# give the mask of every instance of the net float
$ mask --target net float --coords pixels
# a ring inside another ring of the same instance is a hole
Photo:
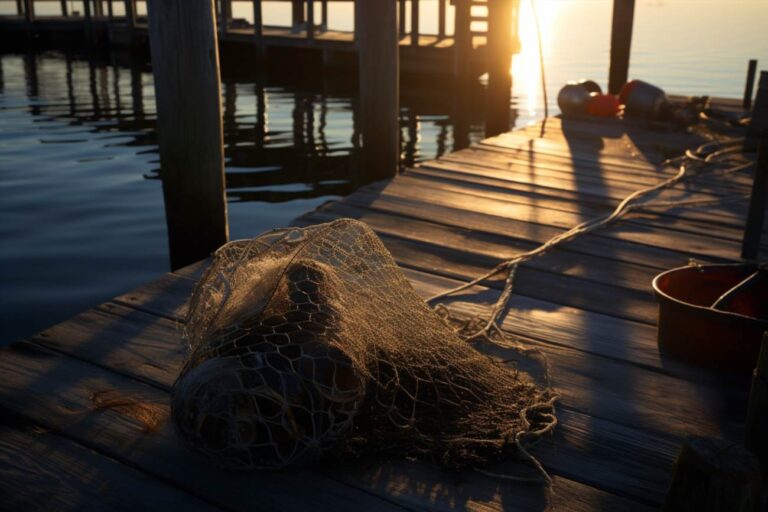
[[[590,115],[602,117],[614,117],[619,111],[619,99],[614,95],[597,93],[593,93],[587,103],[586,112]]]
[[[590,92],[583,86],[574,82],[572,82],[565,85],[560,91],[557,99],[559,108],[564,115],[577,115],[586,113],[587,104],[590,99]]]
[[[669,102],[665,92],[661,89],[649,83],[639,80],[632,80],[624,85],[619,94],[619,103],[625,105],[625,112],[630,115],[639,117],[652,118],[661,118],[665,116],[669,106]]]

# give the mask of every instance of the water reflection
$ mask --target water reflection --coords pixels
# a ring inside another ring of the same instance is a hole
[[[274,79],[269,75],[249,79],[223,75],[223,114],[228,197],[230,201],[281,202],[299,198],[345,195],[366,182],[364,170],[354,167],[360,143],[356,120],[358,103],[352,84],[340,82],[336,76],[321,76],[309,84],[291,80],[277,72]],[[22,56],[23,70],[12,70],[18,61],[11,55],[3,59],[12,72],[24,75],[26,93],[30,99],[29,112],[34,116],[51,116],[65,120],[71,125],[87,125],[97,132],[120,132],[130,135],[131,139],[122,143],[127,146],[146,146],[146,152],[156,153],[155,116],[151,69],[142,58],[126,53],[94,55],[48,53],[44,54],[27,53]],[[403,90],[400,117],[403,165],[410,166],[422,160],[437,157],[450,150],[459,149],[483,137],[483,107],[482,90],[478,84],[477,94],[453,95],[450,90]],[[66,97],[66,110],[48,99]],[[159,179],[158,168],[144,174],[147,179]],[[40,92],[40,71],[45,72],[44,90]]]
[[[26,335],[145,282],[169,269],[169,253],[155,130],[156,111],[151,68],[143,54],[113,52],[94,55],[73,51],[0,54],[0,235],[0,322],[3,326],[2,342]],[[222,92],[227,190],[231,238],[249,237],[287,222],[329,199],[348,194],[369,181],[357,164],[360,146],[357,122],[359,106],[353,79],[333,70],[313,70],[297,76],[277,68],[260,73],[224,68]],[[474,91],[456,96],[450,88],[403,87],[400,120],[403,165],[412,165],[483,138],[483,90],[477,83]]]

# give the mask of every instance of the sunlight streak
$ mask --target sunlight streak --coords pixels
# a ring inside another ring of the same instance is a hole
[[[537,36],[533,13],[530,2],[526,0],[521,3],[520,12],[519,35],[521,43],[521,52],[513,57],[512,65],[513,85],[517,96],[525,98],[520,104],[520,109],[528,116],[534,116],[543,109],[543,101],[541,85],[541,72],[539,58]],[[559,17],[562,16],[563,6],[560,2],[547,1],[536,3],[541,31],[541,37],[545,53],[553,37],[553,32]]]

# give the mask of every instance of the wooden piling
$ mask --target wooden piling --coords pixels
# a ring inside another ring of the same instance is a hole
[[[751,113],[751,120],[749,125],[745,147],[750,148],[759,140],[764,130],[768,130],[768,71],[761,71]]]
[[[222,38],[227,35],[230,21],[232,17],[231,12],[231,5],[230,0],[219,0],[220,4],[220,14],[219,25],[220,31]]]
[[[149,3],[149,37],[155,88],[161,169],[171,252],[171,266],[177,268],[206,257],[228,240],[228,231],[225,192],[221,92],[214,0],[154,0]]]
[[[321,0],[321,31],[328,31],[328,0]]]
[[[406,33],[406,0],[398,0],[398,18],[399,34],[400,38],[405,37]]]
[[[417,47],[419,46],[420,28],[419,11],[420,7],[419,4],[419,0],[411,0],[411,46]]]
[[[263,23],[262,4],[262,0],[253,0],[254,33],[254,41],[258,52],[260,56],[264,54],[265,51],[263,33]]]
[[[306,27],[307,39],[311,41],[314,39],[315,20],[314,13],[314,0],[306,0],[306,17],[307,15]]]
[[[130,44],[133,45],[135,40],[136,24],[136,9],[135,0],[125,0],[125,9],[126,23],[128,28],[129,34]]]
[[[757,66],[757,60],[751,59],[748,64],[748,68],[743,101],[743,106],[744,110],[749,110],[751,107],[754,87],[754,83],[756,74]]]
[[[608,89],[610,94],[618,94],[621,88],[628,80],[628,76],[635,4],[635,0],[614,0],[613,5],[609,81]]]
[[[758,148],[758,154],[746,225],[743,238],[742,249],[742,259],[756,259],[759,253],[760,244],[767,204],[768,194],[768,128],[762,134]]]
[[[768,472],[768,331],[764,335],[757,365],[753,375],[745,432],[745,447],[760,458],[763,472]]]
[[[60,5],[62,16],[67,17],[68,15],[68,4],[67,0],[60,0]]]
[[[512,12],[514,0],[495,0],[488,3],[488,43],[487,52],[488,84],[486,108],[486,136],[490,137],[509,130],[509,120],[511,96],[511,78],[510,69],[512,54]]]
[[[87,41],[93,41],[93,29],[91,7],[91,0],[84,0],[83,3],[84,13],[85,33]]]
[[[304,13],[304,0],[292,0],[292,20],[293,32],[300,32],[305,22]]]
[[[399,111],[399,68],[397,6],[395,0],[355,0],[355,15],[357,22],[356,43],[358,47],[359,69],[359,83],[361,103],[362,164],[361,169],[370,179],[379,179],[393,176],[397,173],[400,152],[398,115]]]
[[[24,0],[24,16],[29,30],[31,30],[31,26],[34,22],[35,15],[34,4],[34,0]]]
[[[438,0],[438,38],[444,39],[446,36],[447,0]]]
[[[461,89],[468,78],[471,74],[471,55],[473,50],[473,46],[471,30],[471,4],[470,0],[455,0],[454,35],[454,77],[457,88]]]
[[[760,493],[760,470],[757,458],[740,445],[720,439],[701,437],[692,437],[685,440],[676,461],[671,485],[662,508],[662,512],[757,512],[761,498]]]

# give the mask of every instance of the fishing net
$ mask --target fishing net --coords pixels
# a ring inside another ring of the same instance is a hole
[[[519,372],[478,352],[449,322],[420,299],[377,236],[362,222],[343,219],[317,226],[276,230],[251,240],[230,243],[219,250],[193,295],[185,332],[191,351],[172,392],[172,415],[183,440],[221,466],[238,469],[278,468],[328,457],[356,456],[372,453],[427,459],[452,468],[475,467],[515,454],[529,457],[524,447],[554,426],[554,395]]]

